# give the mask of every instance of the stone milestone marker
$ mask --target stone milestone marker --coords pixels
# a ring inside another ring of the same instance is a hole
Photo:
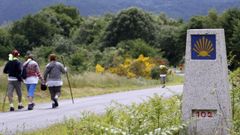
[[[230,88],[228,80],[228,74],[226,52],[224,30],[222,29],[191,29],[187,31],[186,53],[185,60],[185,81],[183,91],[183,96],[182,113],[183,121],[189,123],[186,130],[184,134],[193,135],[226,135],[230,134],[231,122],[231,109],[230,96],[229,94]]]

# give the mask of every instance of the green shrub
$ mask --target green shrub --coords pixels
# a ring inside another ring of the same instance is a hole
[[[111,67],[116,66],[124,61],[123,55],[123,51],[122,49],[118,49],[114,47],[108,47],[110,48],[105,48],[103,52],[100,54],[97,55],[100,56],[96,59],[100,60],[96,63],[99,64],[103,65],[106,69],[107,68]]]
[[[165,135],[169,134],[174,135],[178,135],[180,130],[184,128],[185,125],[181,123],[180,99],[179,96],[174,96],[168,99],[164,99],[158,95],[154,95],[154,96],[140,104],[133,104],[129,106],[124,105],[113,102],[111,106],[107,108],[106,113],[102,115],[99,115],[87,113],[83,113],[80,121],[69,119],[65,123],[56,125],[49,128],[45,130],[39,131],[34,132],[36,133],[30,133],[31,135],[42,134],[69,135],[67,134],[75,135],[79,134],[90,135],[114,135],[112,134],[119,135],[153,135],[151,134]],[[56,131],[53,129],[58,129]]]
[[[153,79],[157,79],[158,81],[160,73],[160,69],[159,66],[155,66],[157,67],[152,68],[151,73],[151,78]]]
[[[231,94],[232,102],[233,119],[233,133],[234,135],[238,133],[240,133],[240,68],[238,68],[238,69],[231,73],[230,76],[233,88],[232,86]]]
[[[130,56],[134,58],[136,58],[140,55],[142,54],[143,55],[147,57],[152,57],[157,55],[158,51],[157,49],[152,47],[143,40],[141,39],[137,39],[135,40],[129,40],[123,41],[117,44],[117,48],[121,48],[124,49],[125,53]]]
[[[43,46],[35,48],[34,48],[31,53],[33,54],[34,58],[35,60],[36,58],[36,61],[40,64],[42,64],[48,62],[48,58],[51,53],[53,53],[53,47],[50,47]]]

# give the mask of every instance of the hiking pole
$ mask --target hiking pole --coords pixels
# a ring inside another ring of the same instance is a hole
[[[8,89],[7,91],[6,89],[6,93],[3,100],[2,111],[4,112],[5,105],[7,94]]]
[[[68,84],[70,89],[71,99],[72,97],[72,102],[74,105],[74,101],[72,92],[71,85],[69,79],[68,72],[66,72],[66,77],[67,75]],[[62,61],[65,68],[65,65],[63,57],[61,56]]]

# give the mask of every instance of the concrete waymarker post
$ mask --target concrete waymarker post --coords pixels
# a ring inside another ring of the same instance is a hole
[[[230,87],[228,79],[228,74],[226,53],[225,38],[223,29],[191,29],[187,31],[186,55],[185,58],[185,81],[183,91],[183,98],[182,111],[183,121],[189,123],[185,134],[192,135],[226,135],[230,134],[231,122],[231,112],[230,91]]]

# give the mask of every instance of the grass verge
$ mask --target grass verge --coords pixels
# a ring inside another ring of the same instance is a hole
[[[107,109],[105,114],[101,115],[90,113],[83,113],[81,119],[77,120],[70,119],[61,124],[57,124],[50,127],[49,128],[27,133],[24,133],[24,135],[47,135],[51,134],[58,135],[110,135],[114,134],[116,135],[139,134],[149,135],[152,134],[160,134],[158,135],[166,134],[170,134],[175,135],[179,134],[179,131],[185,127],[181,122],[180,100],[179,96],[174,96],[168,99],[163,99],[160,95],[156,95],[152,97],[140,104],[133,104],[130,106],[126,106],[118,103],[114,103]]]
[[[161,85],[159,80],[149,80],[142,78],[135,78],[129,79],[125,77],[118,76],[114,74],[107,73],[103,74],[99,74],[91,72],[87,72],[80,75],[70,75],[69,77],[72,88],[72,91],[75,98],[82,97],[98,95],[109,93],[125,91],[140,89],[152,87]],[[42,91],[40,90],[40,86],[37,86],[37,89],[35,93],[35,102],[50,102],[50,95],[48,90],[46,91]],[[0,79],[3,80],[1,85],[0,86],[0,107],[2,107],[4,97],[6,92],[7,86],[7,77],[5,74],[4,76],[0,76]],[[62,94],[61,99],[69,99],[71,98],[67,80],[65,76],[63,76],[64,84],[62,90]],[[170,76],[168,79],[167,85],[171,85],[182,84],[183,82],[183,77],[177,76]],[[27,94],[25,85],[23,84],[22,89],[23,87],[23,102],[26,106],[27,102],[27,98],[26,96]],[[6,102],[5,109],[3,110],[8,110],[8,101],[6,98]],[[14,96],[15,104],[17,99],[17,98],[15,93]]]

